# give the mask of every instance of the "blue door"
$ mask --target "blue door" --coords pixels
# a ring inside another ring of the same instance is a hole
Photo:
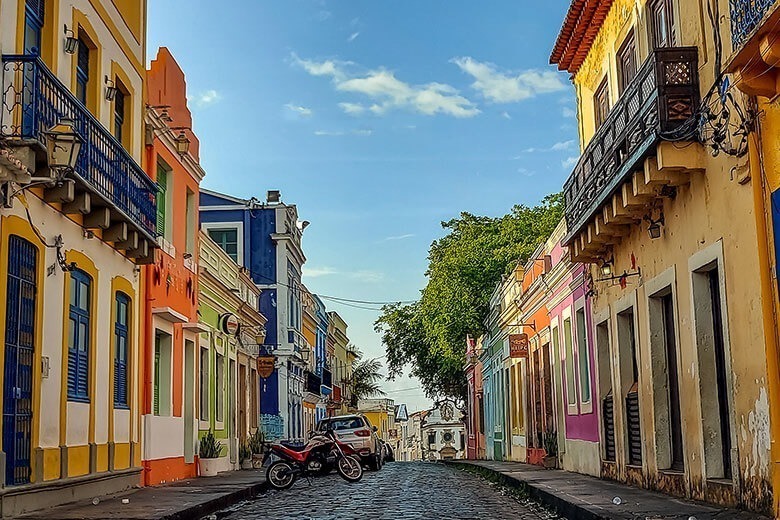
[[[37,250],[31,243],[13,234],[9,239],[7,285],[7,307],[5,321],[5,331],[3,395],[3,450],[6,456],[6,470],[5,481],[6,485],[16,485],[28,483],[30,479],[31,440],[32,426],[32,385],[35,331]]]

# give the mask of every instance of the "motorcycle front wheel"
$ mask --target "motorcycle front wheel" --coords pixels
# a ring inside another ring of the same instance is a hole
[[[337,463],[337,469],[340,476],[349,482],[356,482],[361,480],[363,475],[363,469],[359,460],[350,456],[340,457]]]
[[[297,477],[293,470],[292,466],[286,461],[281,460],[273,463],[268,468],[266,476],[268,482],[273,488],[281,490],[290,488],[294,483]]]

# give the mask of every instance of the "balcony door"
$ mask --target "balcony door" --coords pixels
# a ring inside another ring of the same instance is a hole
[[[676,35],[674,23],[673,8],[673,0],[652,0],[649,4],[649,9],[650,27],[653,45],[655,49],[676,46]]]

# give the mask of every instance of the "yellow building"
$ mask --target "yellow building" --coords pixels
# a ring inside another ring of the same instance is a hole
[[[122,490],[140,483],[141,462],[139,405],[143,400],[140,378],[139,346],[146,307],[142,302],[145,280],[138,264],[151,262],[156,244],[156,187],[141,167],[144,145],[144,84],[146,57],[146,2],[142,0],[3,0],[0,4],[0,49],[2,53],[3,106],[0,110],[0,187],[4,204],[0,208],[0,341],[5,347],[0,359],[5,374],[0,394],[5,411],[1,446],[5,472],[0,497],[3,516],[15,516],[24,511]],[[54,153],[46,151],[55,142]]]
[[[349,343],[347,332],[347,324],[337,312],[331,310],[328,314],[328,327],[326,347],[329,358],[333,360],[332,372],[334,385],[330,407],[327,414],[332,415],[345,414],[355,410],[358,403],[352,401],[350,390],[349,380],[352,374],[352,365],[357,359],[357,354],[354,348]]]
[[[754,193],[761,178],[751,176],[745,159],[730,156],[731,148],[713,156],[714,144],[722,142],[713,123],[723,116],[721,96],[710,92],[717,80],[715,43],[704,0],[573,0],[550,60],[571,74],[577,94],[582,156],[564,187],[568,233],[563,241],[574,260],[590,264],[591,292],[600,395],[602,476],[669,493],[768,513],[772,512],[772,460],[770,446],[770,370],[775,374],[774,355],[766,356],[775,330],[765,312],[768,296],[761,278],[769,274],[756,246],[766,235],[755,212]]]
[[[774,374],[768,381],[769,400],[772,404],[769,435],[772,440],[771,466],[773,489],[780,487],[780,446],[776,441],[780,436],[780,363],[778,359],[778,287],[772,276],[777,277],[780,255],[778,251],[780,236],[780,147],[777,142],[780,131],[780,107],[776,101],[780,91],[778,59],[780,55],[780,2],[773,0],[754,2],[742,0],[729,0],[730,38],[724,38],[726,62],[725,71],[733,73],[732,82],[744,96],[734,91],[735,102],[746,108],[751,132],[736,143],[747,153],[749,168],[743,177],[750,179],[756,205],[755,218],[759,234],[757,253],[760,264],[762,310],[766,331],[766,360],[769,374]],[[780,516],[780,496],[775,492],[774,503],[774,516]],[[769,302],[774,302],[774,310]]]

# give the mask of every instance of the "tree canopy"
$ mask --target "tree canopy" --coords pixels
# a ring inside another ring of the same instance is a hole
[[[427,283],[418,302],[406,305],[398,304],[386,306],[375,324],[375,330],[381,334],[387,355],[387,363],[390,379],[399,376],[407,366],[413,375],[420,379],[424,391],[430,398],[447,397],[466,399],[466,383],[464,371],[466,335],[479,336],[485,331],[484,324],[489,311],[489,299],[499,280],[519,262],[527,261],[538,245],[549,236],[563,215],[562,194],[546,196],[537,206],[516,205],[510,213],[501,217],[485,217],[463,212],[458,218],[441,223],[448,234],[432,243],[428,256]]]

